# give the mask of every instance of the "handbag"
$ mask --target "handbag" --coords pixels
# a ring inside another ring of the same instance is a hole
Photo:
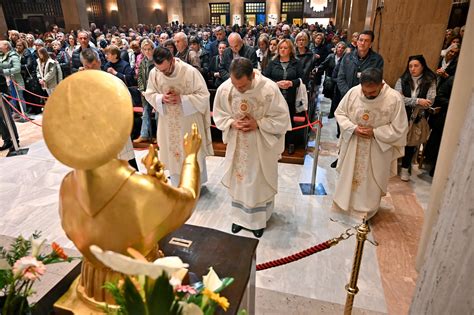
[[[332,77],[326,76],[324,81],[323,84],[323,90],[322,92],[325,97],[328,98],[332,99],[332,98],[334,94],[334,90],[336,82],[335,81]]]
[[[419,115],[419,108],[415,109],[410,117],[409,126],[409,130],[407,136],[407,146],[417,146],[427,142],[430,132],[430,128],[427,120],[424,115]]]
[[[298,87],[296,96],[295,105],[296,113],[300,113],[308,110],[308,97],[307,90],[305,85],[300,78],[300,86]]]

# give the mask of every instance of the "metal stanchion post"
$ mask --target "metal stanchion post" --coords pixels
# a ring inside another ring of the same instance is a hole
[[[317,168],[319,156],[319,149],[321,134],[321,123],[317,123],[316,126],[316,138],[315,142],[313,162],[311,183],[300,183],[300,187],[303,195],[327,195],[323,185],[321,183],[316,186]],[[320,110],[317,113],[317,122],[321,122],[322,116]]]
[[[9,152],[6,157],[21,155],[27,154],[27,153],[29,149],[27,148],[21,148],[21,150],[17,141],[17,138],[13,129],[10,112],[7,110],[6,106],[7,106],[4,101],[4,97],[2,93],[2,100],[1,104],[4,121],[8,129],[11,139],[13,143],[14,150]]]
[[[18,105],[22,114],[22,115],[26,117],[26,114],[23,108],[23,105],[21,101],[19,100],[21,100],[17,87],[15,83],[12,83],[16,94],[16,98],[18,99],[16,102]],[[12,80],[11,77],[10,80]],[[23,116],[22,119],[24,119]]]
[[[369,227],[365,220],[364,220],[362,224],[357,227],[357,233],[356,238],[357,242],[356,247],[351,275],[349,283],[345,287],[347,294],[344,312],[344,315],[351,315],[353,306],[354,298],[358,291],[357,284],[358,278],[365,241],[367,240],[367,235],[370,231]]]

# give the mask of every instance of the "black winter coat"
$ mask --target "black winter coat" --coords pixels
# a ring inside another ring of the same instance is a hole
[[[310,80],[310,76],[311,72],[314,68],[316,65],[316,60],[313,53],[307,49],[306,53],[301,54],[297,54],[297,59],[299,59],[302,66],[303,71],[302,72],[301,78],[303,82],[307,87],[308,89],[308,84]]]
[[[82,46],[73,51],[71,63],[71,67],[72,73],[78,72],[79,68],[83,66],[80,60],[80,54],[82,50]],[[99,57],[101,61],[102,69],[104,69],[104,66],[106,62],[105,58],[102,52],[96,48],[89,46],[87,47],[90,48],[96,51],[99,55]]]
[[[110,67],[117,71],[116,77],[117,77],[123,81],[128,87],[137,85],[137,82],[135,78],[135,74],[129,63],[123,60],[119,60],[117,63],[107,62],[104,67],[105,72]]]
[[[303,67],[300,60],[294,58],[289,61],[286,73],[286,79],[284,76],[284,70],[282,65],[279,59],[274,59],[269,63],[264,72],[264,75],[268,78],[276,82],[283,80],[289,80],[293,82],[293,86],[286,90],[280,89],[289,107],[290,114],[291,118],[295,115],[296,111],[295,104],[297,89],[300,85],[300,78],[303,71]],[[293,118],[292,121],[293,124]]]
[[[223,54],[223,59],[220,70],[221,77],[223,81],[227,80],[230,76],[229,71],[231,63],[234,58],[233,52],[230,48],[226,48]],[[258,59],[255,51],[251,46],[243,45],[239,52],[240,57],[243,57],[248,59],[252,62],[253,68],[258,69]]]
[[[337,80],[337,84],[342,96],[343,96],[347,93],[349,89],[361,83],[357,74],[369,68],[375,68],[379,69],[383,71],[383,67],[384,63],[382,56],[378,54],[370,49],[365,59],[360,60],[358,55],[358,51],[356,49],[350,53],[346,54],[340,63],[340,67],[338,73]]]

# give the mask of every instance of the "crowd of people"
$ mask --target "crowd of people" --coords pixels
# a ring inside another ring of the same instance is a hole
[[[328,118],[335,118],[341,100],[348,101],[348,92],[360,84],[363,72],[369,84],[378,84],[378,94],[384,91],[378,79],[383,75],[384,57],[372,50],[374,32],[367,30],[348,35],[346,30],[337,30],[332,23],[325,27],[317,24],[290,25],[282,22],[274,26],[265,25],[251,26],[228,26],[184,24],[172,23],[164,26],[139,24],[136,28],[120,27],[98,29],[93,22],[88,30],[63,32],[55,25],[50,32],[42,34],[26,33],[9,30],[9,41],[0,41],[0,82],[3,92],[21,100],[39,104],[52,93],[59,82],[73,73],[87,69],[101,69],[120,79],[129,89],[134,105],[143,107],[141,123],[133,143],[156,143],[158,120],[165,119],[169,128],[170,124],[161,103],[182,103],[184,115],[206,112],[212,110],[214,95],[221,86],[230,81],[239,90],[240,79],[245,76],[262,85],[269,83],[260,79],[260,75],[275,82],[287,106],[291,128],[295,127],[299,104],[298,93],[303,84],[308,94],[310,112],[316,105],[319,91],[332,100]],[[425,158],[432,164],[431,175],[434,170],[464,31],[464,27],[447,30],[438,66],[435,72],[429,69],[423,55],[411,56],[395,88],[403,97],[409,131],[400,175],[402,180],[408,181],[414,155],[422,145]],[[303,135],[283,128],[285,147],[290,156],[296,147],[303,144]],[[14,112],[13,119],[20,122],[41,110],[21,102],[17,107],[24,113],[23,117]],[[12,141],[2,118],[0,122],[0,131],[4,142],[1,150],[11,149]],[[238,59],[248,60],[252,68],[258,71],[258,81],[248,76],[247,64],[234,65]],[[200,89],[196,99],[190,99],[185,92],[190,89],[186,82]],[[159,144],[172,146],[164,135],[170,130],[158,129]],[[210,91],[212,108],[201,108],[200,101]],[[243,116],[234,128],[251,128],[253,121],[247,121]],[[366,137],[374,132],[363,128],[357,131]],[[221,124],[225,142],[227,125]],[[252,91],[253,87],[246,87],[243,80],[243,91]],[[341,169],[337,159],[331,166]],[[346,124],[341,132],[341,138],[348,129]],[[204,151],[202,157],[211,153],[212,148]],[[208,125],[205,118],[200,130]],[[231,77],[231,67],[238,77]],[[372,69],[378,69],[381,74],[373,73]],[[165,164],[173,165],[171,158]],[[201,167],[205,166],[205,162],[200,161]]]

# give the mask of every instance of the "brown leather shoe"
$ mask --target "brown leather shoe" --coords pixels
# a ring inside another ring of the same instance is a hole
[[[133,143],[139,143],[150,142],[150,140],[151,139],[147,138],[140,137],[138,138],[134,140],[133,139]]]

